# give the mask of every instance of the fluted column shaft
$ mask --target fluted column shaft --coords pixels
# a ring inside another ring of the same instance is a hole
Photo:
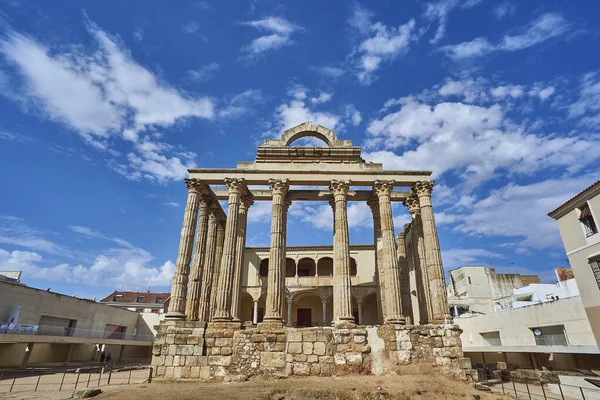
[[[214,270],[217,242],[217,232],[219,223],[216,213],[216,205],[209,208],[210,212],[208,225],[208,229],[206,245],[206,252],[204,260],[204,268],[202,280],[201,293],[199,303],[199,311],[198,320],[201,321],[208,322],[210,313],[210,300],[212,291]]]
[[[385,307],[385,275],[384,277],[385,269],[384,267],[383,269],[382,258],[383,251],[381,239],[381,225],[378,200],[376,196],[374,196],[366,203],[370,206],[373,216],[374,247],[375,267],[375,276],[377,288],[376,293],[376,297],[378,312],[379,322],[383,323],[387,314]]]
[[[253,200],[248,196],[243,196],[240,203],[238,221],[238,230],[236,242],[236,255],[235,270],[233,279],[233,283],[231,307],[231,315],[233,320],[237,321],[241,320],[239,313],[240,313],[240,302],[243,274],[246,236],[248,209],[253,204]]]
[[[212,197],[208,195],[203,195],[200,197],[199,212],[195,247],[190,274],[190,280],[188,285],[188,289],[186,311],[186,316],[188,320],[197,321],[199,317],[199,312],[201,289],[206,251],[206,246],[208,230],[209,212],[209,207],[212,201]]]
[[[241,195],[245,188],[245,182],[243,178],[236,179],[226,178],[225,181],[228,191],[228,216],[225,231],[225,237],[219,275],[216,302],[216,308],[213,320],[223,322],[232,320],[231,312],[233,281],[236,265],[236,252],[238,232],[238,223]]]
[[[348,225],[347,214],[347,198],[350,181],[341,181],[333,180],[330,185],[330,189],[333,193],[334,223],[334,240],[333,247],[334,257],[333,286],[334,324],[347,323],[354,323],[354,318],[352,314],[351,291],[350,268],[350,255]]]
[[[411,315],[412,324],[420,324],[419,300],[417,295],[418,289],[416,279],[416,274],[414,261],[414,257],[412,235],[412,228],[411,224],[405,224],[404,229],[405,239],[406,257],[409,280],[410,304],[411,310],[410,317]]]
[[[400,280],[400,290],[402,314],[404,317],[411,316],[412,312],[411,305],[410,291],[409,276],[408,265],[406,257],[406,253],[405,236],[404,232],[399,232],[397,235],[397,249]]]
[[[276,323],[281,323],[282,319],[284,295],[283,289],[285,273],[285,236],[284,201],[289,188],[286,178],[281,180],[270,179],[269,184],[272,195],[271,247],[270,248],[267,284],[266,311],[263,321],[267,322]]]
[[[166,315],[167,318],[178,319],[185,319],[187,290],[192,252],[200,199],[199,182],[194,179],[185,179],[186,186],[188,187],[188,197],[185,210],[175,271],[172,282],[171,297],[168,313]]]
[[[385,269],[386,287],[386,306],[388,315],[386,316],[385,323],[404,324],[405,320],[402,315],[398,261],[397,252],[394,235],[394,226],[390,198],[393,187],[393,181],[383,181],[377,180],[373,186],[378,198],[381,223],[382,249],[382,262]]]
[[[216,308],[216,301],[218,289],[218,284],[220,273],[220,269],[223,252],[225,235],[226,218],[219,220],[219,223],[217,227],[217,232],[216,245],[214,265],[213,272],[213,276],[211,284],[211,291],[210,295],[208,319],[212,321]]]
[[[432,318],[434,323],[442,323],[449,312],[448,307],[447,296],[439,242],[431,200],[431,194],[434,183],[433,181],[422,181],[416,183],[413,188],[418,197],[421,210],[421,214],[427,266],[427,272],[429,283],[429,296],[431,300]]]

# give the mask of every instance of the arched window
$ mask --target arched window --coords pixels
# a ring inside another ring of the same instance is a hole
[[[319,259],[317,265],[317,271],[319,276],[333,276],[333,259],[329,257],[326,257]]]
[[[315,262],[313,259],[309,258],[303,258],[299,260],[298,265],[298,276],[314,276],[316,273],[316,267]]]
[[[262,260],[261,261],[259,271],[259,276],[262,277],[267,277],[268,275],[269,260],[268,259],[264,259]]]
[[[294,260],[290,258],[286,258],[286,267],[285,265],[286,271],[286,277],[295,277],[296,273],[296,269],[295,260]]]

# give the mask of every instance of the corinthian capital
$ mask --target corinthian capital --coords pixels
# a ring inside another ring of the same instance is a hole
[[[422,181],[416,182],[413,186],[413,192],[415,192],[416,193],[418,197],[427,196],[431,196],[431,195],[433,188],[435,182],[433,180],[431,181]]]
[[[347,195],[350,185],[351,181],[336,180],[332,180],[330,183],[330,189],[334,195]]]
[[[409,212],[414,219],[420,212],[420,207],[419,203],[418,198],[414,197],[415,196],[410,196],[403,201],[403,204],[407,207]]]
[[[225,178],[224,181],[229,193],[235,192],[236,193],[241,193],[246,188],[245,179],[243,178]]]
[[[253,198],[251,194],[249,194],[241,197],[240,206],[240,211],[246,211],[248,210],[250,206],[254,204],[254,202]]]
[[[394,187],[394,181],[392,180],[376,180],[373,187],[376,194],[380,197],[389,197]]]
[[[208,187],[208,186],[205,182],[195,178],[187,178],[183,180],[189,191],[195,191],[205,195],[209,194]]]
[[[270,178],[268,182],[272,195],[276,195],[276,194],[284,196],[286,195],[289,189],[289,183],[287,179],[274,179]]]

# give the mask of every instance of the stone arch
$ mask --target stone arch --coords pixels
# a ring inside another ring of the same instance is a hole
[[[294,259],[290,258],[286,258],[285,267],[285,277],[295,277],[296,275],[296,263]]]
[[[240,314],[239,316],[242,321],[252,321],[253,317],[253,311],[254,301],[253,296],[246,292],[242,292],[240,303]]]
[[[323,320],[322,305],[323,301],[321,296],[314,291],[309,290],[296,293],[293,298],[292,303],[292,310],[291,314],[292,318],[291,325],[302,327],[327,325]]]
[[[316,267],[317,269],[316,263],[312,258],[308,257],[304,257],[299,260],[298,261],[297,268],[298,272],[298,276],[315,276],[316,274]]]
[[[330,147],[334,147],[337,143],[337,138],[332,130],[320,126],[315,126],[310,122],[306,122],[293,128],[286,130],[281,137],[281,141],[284,146],[290,146],[295,141],[304,137],[314,137],[323,141]]]
[[[320,276],[333,276],[333,258],[329,257],[323,257],[318,260],[317,265],[317,274]]]

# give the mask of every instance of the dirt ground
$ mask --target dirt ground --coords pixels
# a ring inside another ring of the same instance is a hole
[[[150,384],[103,387],[104,393],[94,398],[100,400],[116,399],[121,400],[183,399],[250,400],[258,399],[263,400],[390,400],[420,399],[425,400],[441,400],[476,399],[475,394],[483,400],[499,400],[510,399],[510,397],[478,391],[470,385],[448,379],[437,374],[419,374],[388,376],[365,376],[289,378],[228,383],[191,381],[169,382],[154,381]],[[70,393],[47,392],[43,393],[21,392],[22,393],[2,394],[0,398],[15,400],[20,399],[55,400],[69,398]]]

